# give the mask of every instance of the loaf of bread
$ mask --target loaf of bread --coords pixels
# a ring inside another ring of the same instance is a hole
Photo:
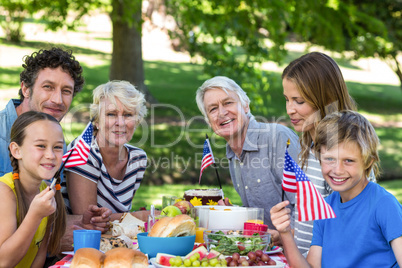
[[[112,249],[105,253],[104,264],[103,268],[148,268],[148,259],[145,254],[139,251],[126,248],[116,248]]]
[[[100,251],[92,248],[82,248],[77,250],[73,258],[73,260],[70,266],[72,268],[126,268],[148,268],[148,260],[147,256],[143,253],[139,251],[131,249],[125,248],[115,248],[110,250],[104,254]]]
[[[195,235],[195,231],[196,225],[194,221],[190,216],[183,214],[172,217],[164,217],[158,220],[153,226],[151,230],[148,235],[152,237],[169,237],[188,236]]]
[[[70,266],[72,268],[101,268],[103,264],[104,257],[105,257],[103,253],[96,249],[92,248],[81,248],[76,251],[74,255],[73,260]]]

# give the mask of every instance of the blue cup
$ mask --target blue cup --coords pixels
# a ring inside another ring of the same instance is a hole
[[[94,248],[98,250],[100,249],[101,233],[101,231],[97,230],[74,230],[73,232],[74,246],[74,254],[78,249],[83,248]]]

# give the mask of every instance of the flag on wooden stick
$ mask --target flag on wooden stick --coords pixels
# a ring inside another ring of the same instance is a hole
[[[282,184],[284,190],[297,193],[298,221],[307,221],[323,219],[335,218],[336,216],[332,208],[324,199],[303,171],[288,153],[286,148],[285,157],[284,178]]]
[[[62,159],[66,168],[82,165],[86,164],[87,162],[91,146],[93,135],[93,127],[92,122],[89,122],[85,129],[81,135],[77,140],[75,144],[68,152],[64,154]]]
[[[203,170],[207,167],[214,163],[214,159],[213,155],[208,138],[205,139],[203,150],[203,155],[201,163],[201,168],[200,172],[199,183],[200,183]]]

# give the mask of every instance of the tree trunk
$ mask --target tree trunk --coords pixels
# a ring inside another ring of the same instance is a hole
[[[397,75],[400,81],[400,87],[402,91],[402,73],[399,62],[398,61],[396,57],[396,56],[394,57],[396,65],[397,66],[395,72]]]
[[[142,55],[142,35],[141,30],[142,26],[141,11],[142,0],[112,0],[112,4],[113,10],[111,15],[113,35],[113,48],[110,75],[110,80],[125,80],[130,82],[138,88],[145,96],[148,103],[156,103],[157,101],[148,90],[144,82],[145,79]],[[127,11],[129,10],[133,11],[133,5],[135,5],[135,11],[131,13],[133,15],[127,17]],[[129,9],[128,5],[132,5]]]

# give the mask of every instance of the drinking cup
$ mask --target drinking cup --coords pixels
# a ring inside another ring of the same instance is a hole
[[[180,198],[179,198],[175,196],[168,196],[164,195],[166,196],[162,196],[162,209],[166,207],[174,204],[178,201],[180,201]]]
[[[209,207],[197,206],[190,209],[190,216],[195,220],[196,226],[196,234],[195,243],[204,243],[203,235],[204,229],[205,231],[208,227],[209,217]]]
[[[78,249],[83,248],[94,248],[98,250],[99,250],[100,246],[101,236],[101,231],[97,230],[74,230],[73,232],[74,246],[74,254]]]

